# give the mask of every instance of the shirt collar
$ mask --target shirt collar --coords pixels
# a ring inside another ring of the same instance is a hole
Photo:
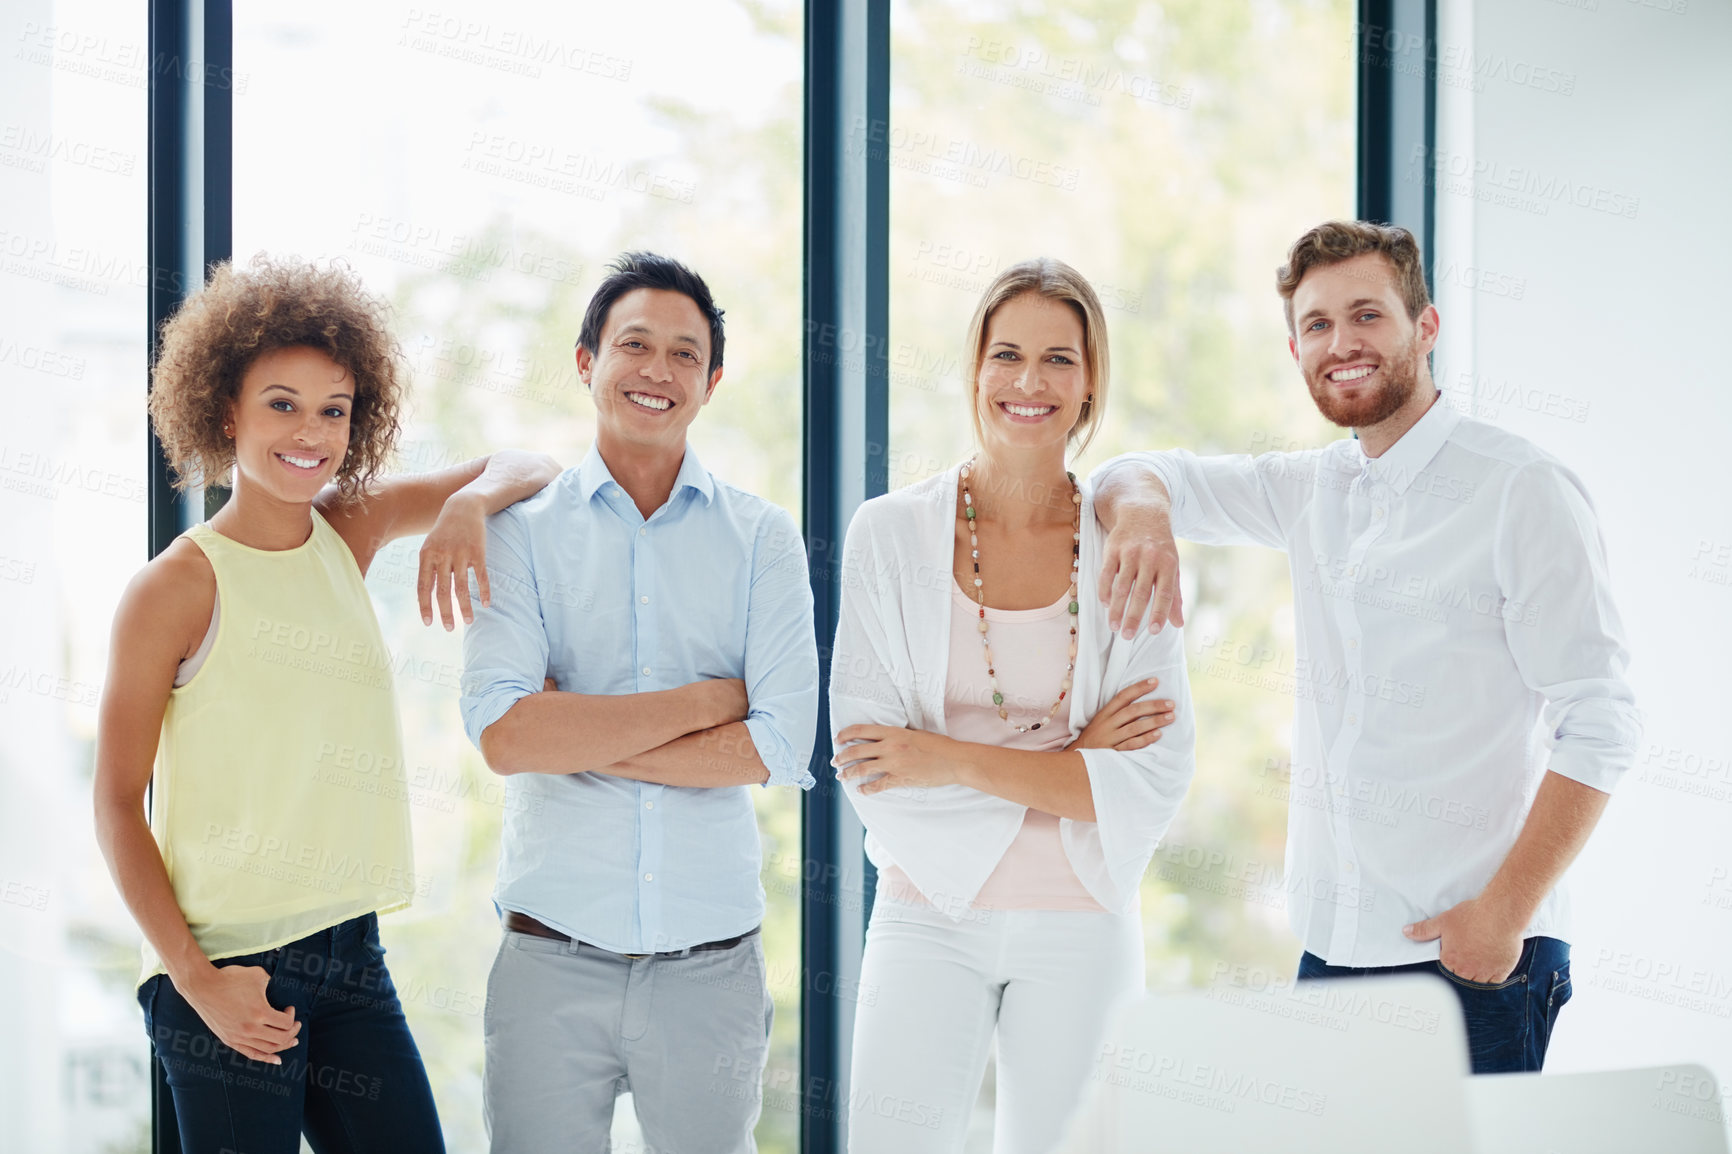
[[[714,481],[708,470],[703,466],[688,441],[669,501],[684,488],[693,488],[704,500],[706,505],[712,502],[714,493]],[[600,455],[598,448],[593,442],[578,471],[579,494],[586,503],[604,486],[617,483]]]
[[[1436,456],[1460,421],[1460,415],[1439,393],[1428,410],[1387,450],[1378,458],[1365,457],[1362,444],[1356,440],[1354,445],[1359,449],[1363,469],[1372,477],[1387,484],[1400,496]]]
[[[683,488],[692,488],[704,499],[706,506],[713,501],[714,485],[712,476],[706,468],[702,466],[694,450],[688,442],[685,451],[680,470],[676,477],[674,489],[676,493]]]

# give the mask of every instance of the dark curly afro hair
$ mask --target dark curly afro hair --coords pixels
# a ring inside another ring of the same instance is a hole
[[[404,387],[399,346],[386,325],[388,305],[365,290],[358,276],[344,265],[322,268],[307,262],[259,255],[243,268],[226,262],[215,267],[207,286],[188,299],[164,327],[148,405],[152,423],[175,470],[177,488],[223,480],[235,463],[234,445],[223,430],[247,369],[258,356],[282,348],[302,346],[319,349],[348,371],[355,384],[348,450],[334,480],[346,498],[357,496],[381,470],[392,453],[399,433]]]

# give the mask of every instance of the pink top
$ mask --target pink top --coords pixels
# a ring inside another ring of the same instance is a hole
[[[998,683],[1012,720],[1023,726],[1046,717],[1059,693],[1068,653],[1071,620],[1068,593],[1052,605],[1035,610],[986,609]],[[949,736],[959,740],[1039,752],[1059,752],[1070,742],[1068,701],[1053,720],[1034,732],[1018,733],[999,717],[982,651],[978,601],[955,585],[945,703],[945,723]],[[1019,832],[969,907],[979,909],[1100,910],[1104,909],[1087,891],[1063,851],[1058,816],[1028,809]],[[880,884],[894,900],[919,903],[928,901],[898,867],[884,870]]]

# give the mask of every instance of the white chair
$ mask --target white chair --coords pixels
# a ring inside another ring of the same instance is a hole
[[[1727,1105],[1711,1072],[1700,1065],[1683,1065],[1567,1075],[1514,1074],[1473,1077],[1467,1084],[1467,1101],[1477,1154],[1547,1154],[1550,1150],[1578,1154],[1728,1154],[1725,1118]]]
[[[1309,982],[1297,986],[1278,978],[1271,993],[1225,983],[1199,995],[1149,996],[1128,1007],[1111,1027],[1093,1073],[1091,1089],[1062,1146],[1064,1154],[1376,1154],[1464,1154],[1472,1149],[1464,1086],[1468,1073],[1467,1050],[1458,999],[1442,982],[1422,975]]]

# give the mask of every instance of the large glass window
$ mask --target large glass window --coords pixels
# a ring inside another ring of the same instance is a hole
[[[642,4],[620,7],[500,3],[418,8],[315,2],[289,9],[237,6],[235,64],[247,87],[236,99],[234,206],[236,258],[261,250],[347,260],[373,289],[392,298],[414,390],[401,467],[425,470],[504,446],[532,448],[577,465],[593,438],[592,406],[576,376],[572,351],[585,302],[616,254],[645,248],[681,258],[705,276],[728,317],[727,363],[722,384],[691,430],[694,449],[716,475],[799,513],[800,121],[801,16],[798,4]],[[413,602],[417,541],[392,545],[368,576],[396,663],[410,774],[418,868],[429,884],[410,912],[385,922],[393,969],[427,1062],[452,1150],[481,1150],[482,1005],[499,929],[492,903],[503,787],[464,737],[456,708],[461,636],[423,627]],[[758,793],[769,907],[764,936],[777,1018],[759,1141],[765,1151],[793,1151],[799,1003],[799,794],[777,788]],[[616,1111],[616,1138],[637,1138],[630,1108]]]
[[[128,578],[146,559],[145,363],[147,266],[145,220],[146,24],[141,5],[97,2],[72,9],[31,0],[8,6],[0,25],[7,63],[0,70],[0,488],[0,856],[0,1041],[0,1139],[20,1150],[136,1151],[147,1139],[149,1058],[133,992],[140,966],[137,931],[110,882],[93,834],[91,796],[96,707],[105,675],[109,621]]]
[[[1287,0],[1247,5],[1103,1],[1085,4],[903,4],[894,9],[892,117],[883,141],[891,167],[891,485],[930,475],[967,454],[972,437],[965,392],[965,331],[976,302],[999,271],[1042,254],[1068,261],[1092,281],[1108,314],[1113,372],[1107,419],[1078,472],[1130,448],[1185,446],[1201,452],[1249,452],[1320,444],[1339,435],[1319,419],[1291,364],[1274,273],[1292,239],[1322,218],[1354,215],[1353,6],[1345,1]],[[1185,548],[1188,650],[1198,726],[1198,773],[1188,801],[1146,876],[1142,904],[1151,990],[1208,984],[1221,958],[1289,974],[1297,948],[1285,925],[1282,867],[1294,641],[1285,559],[1272,551]],[[991,1083],[977,1113],[974,1142],[989,1149]]]
[[[796,0],[651,0],[615,7],[506,0],[430,8],[307,2],[235,6],[234,250],[345,259],[393,303],[414,391],[400,468],[426,470],[509,445],[579,460],[594,428],[571,354],[581,309],[609,259],[624,248],[659,249],[697,266],[730,314],[729,368],[692,441],[716,474],[800,512],[801,4]],[[1565,347],[1530,337],[1606,311],[1606,284],[1652,282],[1652,254],[1712,249],[1712,150],[1668,149],[1617,75],[1698,105],[1728,20],[1708,5],[1566,3],[1547,13],[1465,1],[1440,5],[1438,144],[1407,167],[1438,199],[1437,289],[1446,324],[1435,367],[1451,403],[1527,435],[1575,465],[1598,500],[1650,719],[1626,805],[1701,836],[1661,838],[1653,821],[1594,839],[1582,860],[1578,986],[1596,987],[1553,1047],[1564,1069],[1626,1064],[1630,1037],[1654,1063],[1689,1052],[1725,1065],[1728,866],[1715,834],[1728,794],[1700,622],[1726,620],[1732,528],[1711,496],[1718,422],[1668,418],[1697,410],[1689,334],[1712,331],[1712,293],[1688,298],[1683,329],[1657,321],[1676,293],[1619,302],[1606,337]],[[1005,266],[1035,254],[1064,258],[1092,279],[1108,310],[1116,373],[1107,420],[1079,472],[1127,448],[1180,445],[1211,453],[1308,447],[1340,435],[1316,415],[1290,364],[1272,273],[1293,236],[1322,218],[1354,214],[1354,71],[1364,49],[1350,0],[895,1],[891,120],[851,126],[848,147],[881,149],[891,168],[890,485],[927,476],[968,453],[964,332],[979,294]],[[0,990],[0,1141],[28,1150],[149,1150],[149,1052],[134,999],[140,936],[109,880],[93,835],[89,783],[113,607],[147,553],[145,447],[148,32],[140,5],[15,0],[0,23],[0,525]],[[1188,802],[1143,883],[1150,988],[1210,985],[1225,960],[1275,979],[1293,968],[1282,863],[1296,653],[1283,559],[1271,551],[1183,548],[1200,769]],[[422,627],[412,606],[416,541],[381,555],[369,579],[397,664],[423,895],[385,928],[393,964],[454,1151],[481,1150],[481,1010],[497,928],[490,900],[504,791],[462,736],[456,712],[460,636]],[[764,936],[777,1015],[758,1137],[762,1151],[792,1154],[799,1125],[800,885],[834,863],[802,861],[797,794],[758,794],[769,910]],[[1582,152],[1580,127],[1628,121],[1619,151]],[[1656,384],[1645,391],[1606,371],[1619,349]],[[967,1149],[991,1149],[991,1077]],[[629,1108],[615,1120],[620,1149],[643,1149]],[[1632,445],[1650,477],[1624,483]]]

